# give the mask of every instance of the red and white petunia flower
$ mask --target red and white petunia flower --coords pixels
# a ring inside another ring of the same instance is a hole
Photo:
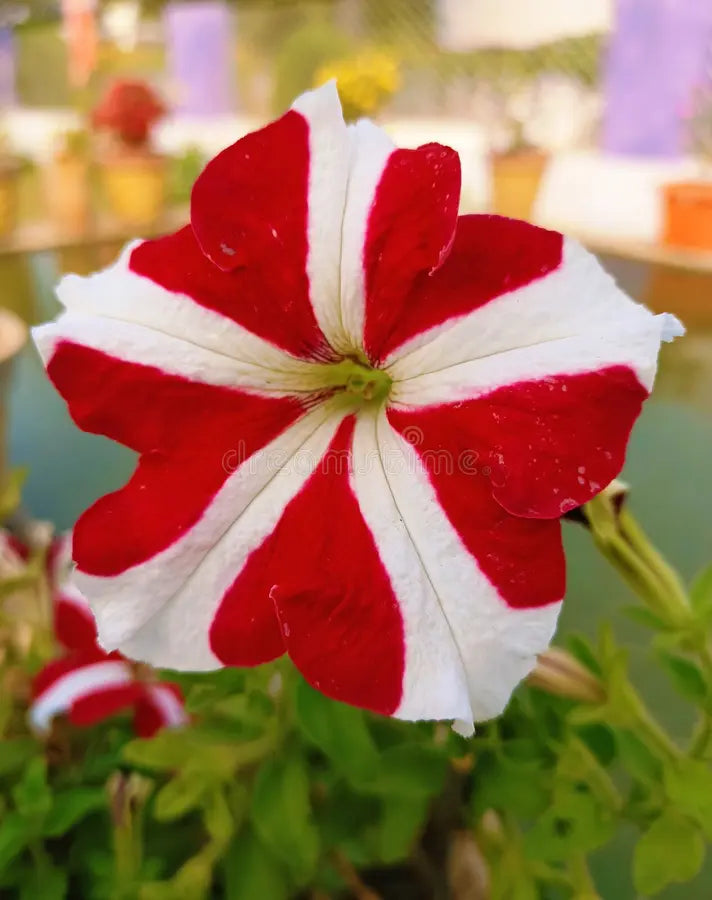
[[[116,652],[108,654],[98,646],[94,619],[88,605],[78,590],[68,580],[71,562],[68,555],[69,536],[62,536],[52,543],[48,555],[49,584],[53,594],[55,637],[65,653],[45,666],[34,679],[32,701],[29,712],[30,723],[38,730],[45,731],[57,714],[67,714],[74,724],[82,726],[95,724],[125,710],[133,710],[135,732],[142,737],[150,737],[162,728],[179,727],[189,722],[178,685],[146,681],[137,677],[132,664]],[[26,556],[21,544],[17,544],[19,555]]]
[[[93,606],[102,645],[160,666],[196,670],[257,665],[287,653],[309,682],[333,698],[404,719],[483,720],[498,714],[554,631],[566,580],[558,516],[595,496],[621,469],[630,430],[652,386],[660,342],[682,331],[674,318],[655,316],[623,295],[589,252],[559,234],[501,217],[459,214],[460,168],[457,153],[439,144],[400,150],[368,120],[346,127],[333,85],[301,96],[282,118],[232,145],[209,163],[192,190],[191,224],[168,237],[131,244],[111,268],[87,278],[67,276],[57,290],[66,312],[34,333],[50,377],[80,428],[120,441],[141,455],[131,480],[86,511],[73,533],[78,585]]]

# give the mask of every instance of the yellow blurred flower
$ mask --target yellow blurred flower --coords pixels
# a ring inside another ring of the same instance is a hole
[[[392,55],[382,51],[365,51],[359,54],[331,62],[321,67],[316,74],[315,85],[320,85],[332,79],[336,80],[346,120],[374,115],[398,89],[401,83],[398,65]]]

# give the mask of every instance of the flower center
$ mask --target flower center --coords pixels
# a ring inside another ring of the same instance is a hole
[[[388,397],[392,383],[392,379],[385,371],[373,368],[354,359],[348,358],[324,367],[325,384],[342,391],[346,394],[366,402],[380,403]]]

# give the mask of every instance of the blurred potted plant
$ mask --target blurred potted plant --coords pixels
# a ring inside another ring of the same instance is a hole
[[[491,207],[496,214],[524,220],[530,219],[549,156],[538,144],[530,133],[528,124],[536,109],[536,90],[533,81],[522,82],[519,77],[504,77],[485,87],[492,116],[487,128],[492,141],[490,161],[492,192]]]
[[[165,203],[166,159],[151,148],[151,133],[156,124],[165,115],[165,107],[151,88],[143,82],[122,80],[114,83],[92,114],[92,123],[95,129],[103,133],[106,140],[100,151],[100,166],[104,192],[114,215],[125,224],[132,226],[150,226],[160,217]]]
[[[343,109],[346,121],[354,121],[365,116],[374,117],[399,88],[400,78],[397,61],[389,54],[381,51],[366,51],[357,55],[336,60],[321,67],[317,72],[314,84],[318,85],[335,78]]]
[[[19,175],[22,167],[20,161],[10,153],[7,137],[0,133],[0,240],[9,237],[16,225],[17,219],[18,197],[18,185]]]
[[[682,248],[712,251],[712,83],[697,93],[688,121],[689,129],[690,149],[701,160],[701,170],[699,179],[667,184],[663,188],[663,226],[662,239],[664,244]]]
[[[82,233],[88,228],[91,211],[91,193],[89,175],[89,143],[87,131],[82,130],[64,132],[58,138],[55,151],[45,171],[45,186],[49,218],[59,231],[74,233]]]

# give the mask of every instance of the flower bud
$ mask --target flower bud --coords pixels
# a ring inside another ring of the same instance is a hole
[[[527,682],[529,686],[537,688],[551,694],[586,703],[596,704],[604,702],[606,698],[605,689],[601,682],[571,654],[559,648],[551,647],[538,657],[537,666],[529,676]]]

